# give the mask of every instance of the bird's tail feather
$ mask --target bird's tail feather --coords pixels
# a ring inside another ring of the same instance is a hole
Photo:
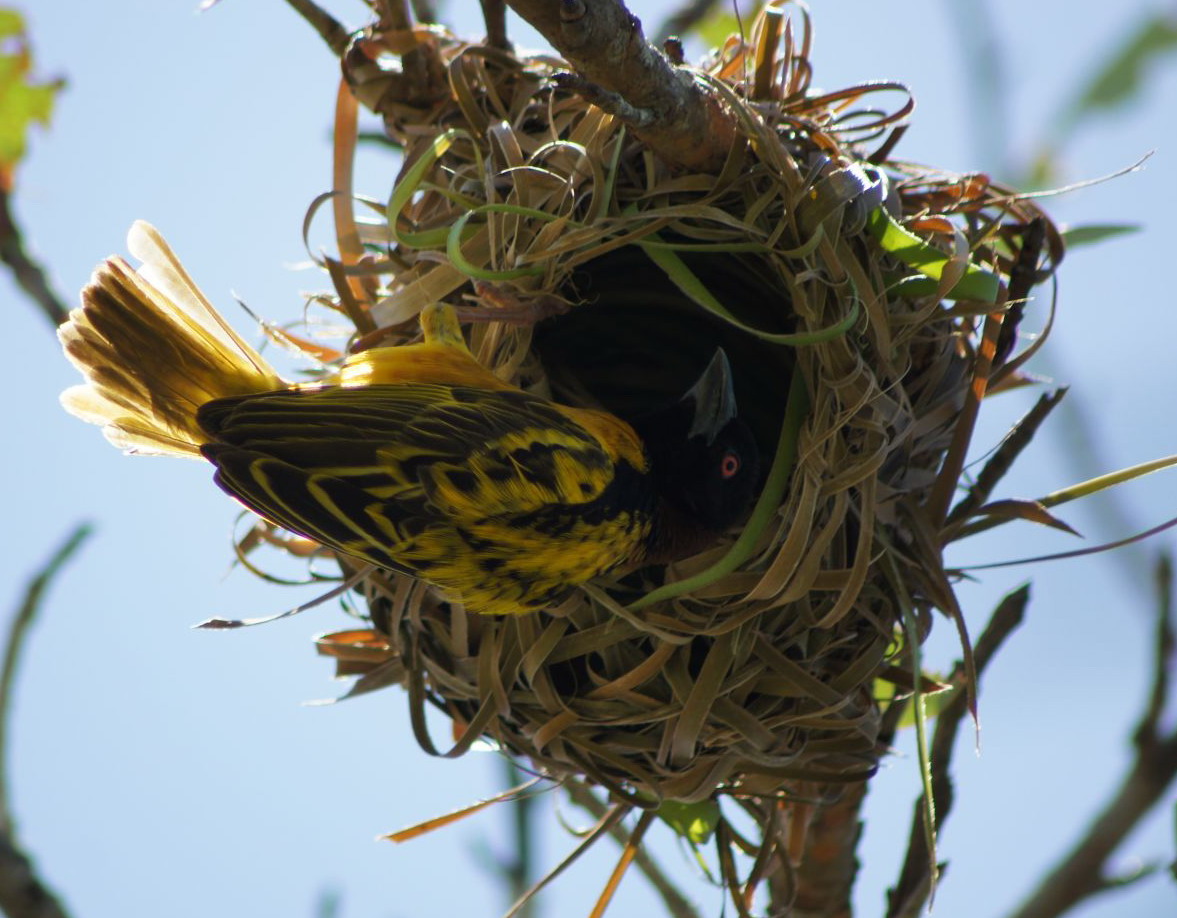
[[[66,353],[88,381],[63,393],[61,402],[68,411],[88,422],[102,425],[108,440],[129,452],[200,457],[199,446],[207,439],[196,421],[196,409],[212,399],[275,390],[286,385],[258,352],[237,335],[200,292],[156,228],[138,220],[128,235],[128,250],[144,264],[136,271],[122,258],[112,257],[99,266],[82,294],[82,307],[73,310],[58,334]]]

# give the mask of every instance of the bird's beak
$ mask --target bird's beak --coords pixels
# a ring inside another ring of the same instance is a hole
[[[722,429],[737,416],[737,407],[730,365],[724,351],[720,347],[715,354],[701,376],[683,397],[683,401],[694,401],[694,413],[688,434],[689,438],[703,436],[709,446]]]

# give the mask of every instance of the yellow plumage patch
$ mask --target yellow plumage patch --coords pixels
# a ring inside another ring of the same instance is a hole
[[[264,359],[235,333],[198,290],[156,229],[141,221],[134,224],[128,238],[129,249],[146,264],[137,272],[123,258],[111,257],[98,268],[82,294],[82,305],[59,330],[59,338],[69,359],[87,378],[87,384],[69,389],[61,397],[66,409],[87,421],[104,425],[104,432],[115,445],[133,452],[197,457],[202,435],[194,422],[197,408],[211,399],[273,389],[285,384]]]
[[[281,525],[351,555],[423,577],[474,612],[517,612],[549,605],[573,587],[624,563],[640,560],[654,509],[639,486],[646,466],[635,467],[544,399],[508,387],[489,391],[464,386],[407,383],[285,391],[212,402],[200,411],[199,420],[210,438],[202,451],[218,467],[217,482],[255,511]],[[641,453],[635,434],[631,445]]]
[[[423,577],[474,612],[517,613],[549,604],[569,589],[609,569],[641,560],[651,525],[652,499],[643,483],[648,470],[642,443],[629,424],[602,412],[559,406],[510,385],[479,364],[466,347],[456,315],[448,305],[431,305],[422,314],[423,343],[373,349],[349,356],[339,370],[316,383],[288,384],[226,324],[192,282],[162,237],[146,223],[134,225],[128,245],[146,264],[137,272],[119,257],[101,264],[60,336],[66,353],[88,380],[62,398],[68,410],[103,427],[111,441],[129,450],[206,458],[217,467],[216,481],[260,516],[350,556]]]

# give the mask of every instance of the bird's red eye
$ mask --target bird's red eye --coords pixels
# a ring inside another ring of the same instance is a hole
[[[731,479],[739,470],[741,465],[739,455],[733,451],[729,451],[723,455],[720,464],[720,471],[722,479]]]

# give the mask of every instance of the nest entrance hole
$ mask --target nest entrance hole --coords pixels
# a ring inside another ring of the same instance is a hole
[[[547,319],[536,326],[531,346],[543,364],[556,400],[597,405],[631,422],[678,400],[690,387],[720,347],[730,361],[740,416],[752,430],[762,457],[770,461],[779,436],[794,359],[794,348],[768,342],[705,310],[680,289],[639,247],[628,246],[587,262],[575,270],[559,294],[576,305],[565,314]],[[794,331],[786,294],[764,262],[725,252],[680,256],[694,274],[741,323],[773,334]]]

